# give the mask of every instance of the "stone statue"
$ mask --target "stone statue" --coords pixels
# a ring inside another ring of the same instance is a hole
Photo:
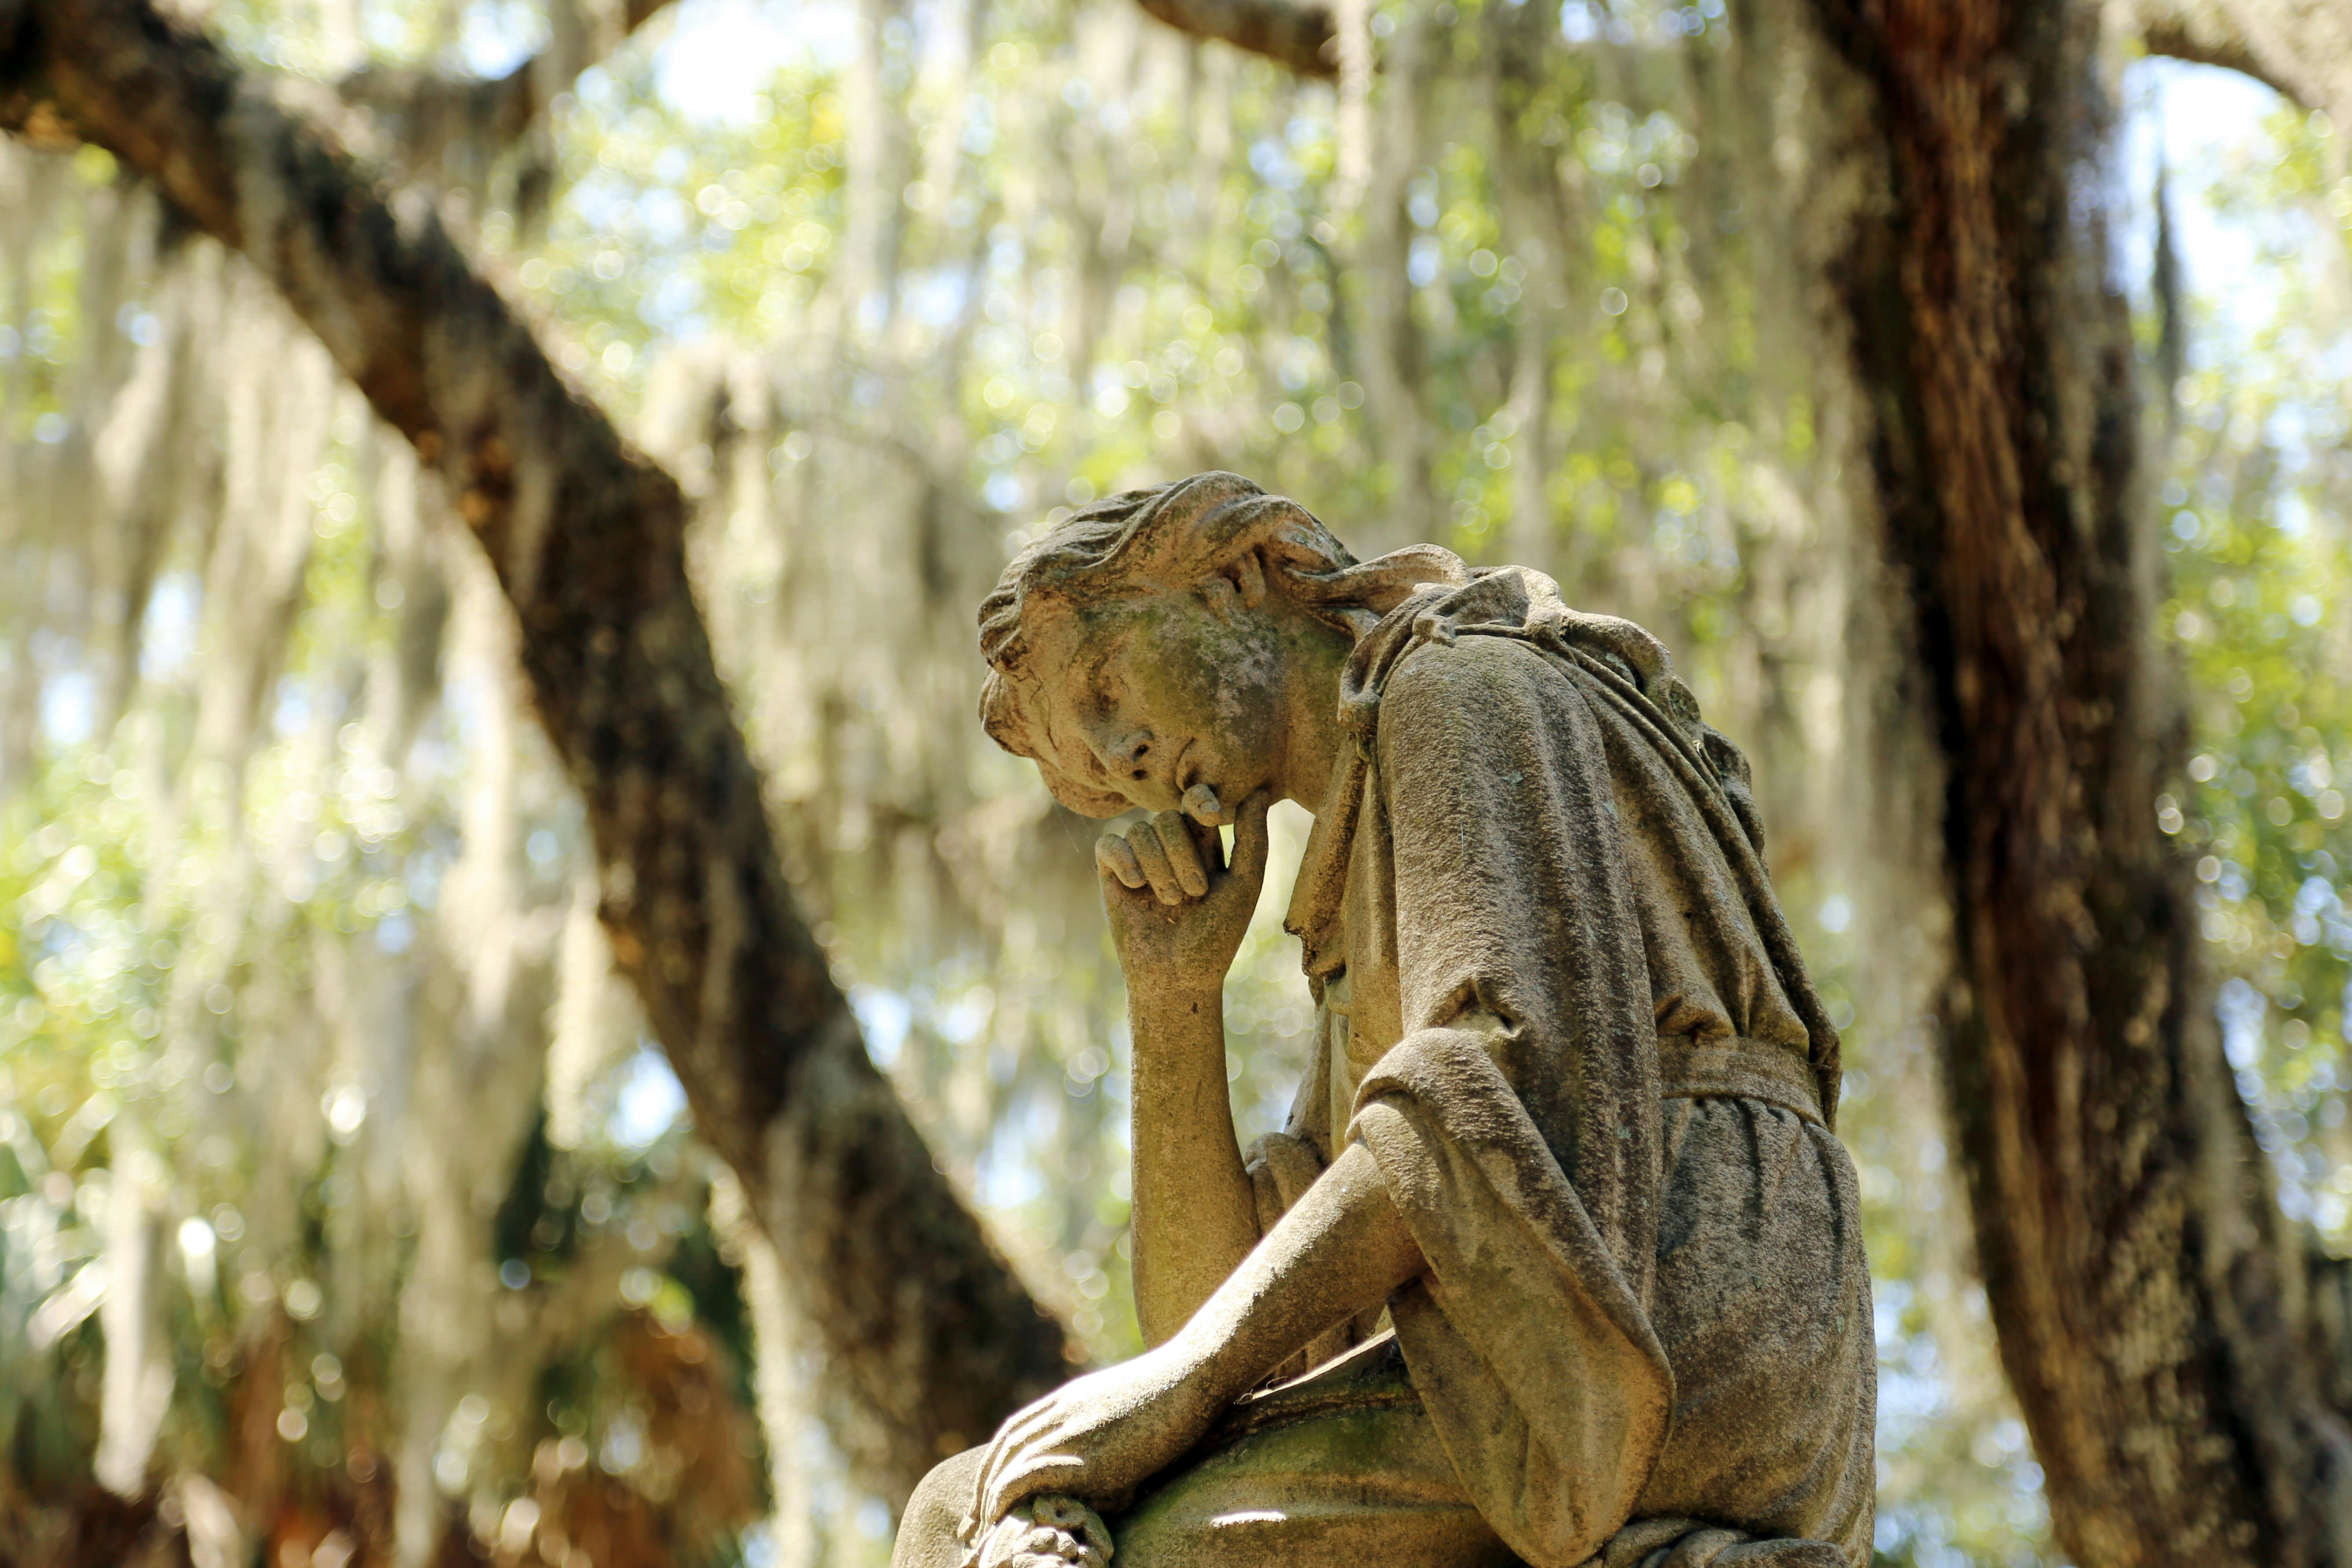
[[[1131,1000],[1135,1295],[1149,1351],[1068,1384],[1007,1420],[992,1444],[940,1464],[910,1501],[893,1560],[901,1568],[1264,1564],[1268,1568],[1861,1567],[1871,1554],[1875,1380],[1871,1307],[1853,1167],[1833,1133],[1839,1047],[1769,887],[1745,759],[1702,720],[1658,641],[1631,623],[1568,609],[1550,580],[1520,567],[1477,571],[1427,545],[1360,563],[1303,507],[1217,472],[1088,507],[1023,552],[981,611],[990,734],[1036,763],[1057,800],[1090,816],[1149,814],[1096,846],[1108,915]],[[1314,1058],[1286,1131],[1239,1150],[1223,1072],[1221,988],[1260,892],[1270,803],[1287,797],[1316,815],[1287,913],[1318,1005]]]

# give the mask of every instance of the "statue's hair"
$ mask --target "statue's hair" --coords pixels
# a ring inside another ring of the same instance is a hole
[[[1318,519],[1297,503],[1232,473],[1206,472],[1166,485],[1119,493],[1085,508],[1028,545],[1009,564],[979,611],[980,643],[990,668],[979,710],[986,731],[1009,752],[1034,759],[1056,799],[1085,815],[1108,817],[1129,808],[1126,799],[1071,776],[1060,766],[1032,698],[1044,674],[1029,667],[1034,616],[1045,605],[1075,605],[1157,593],[1191,591],[1246,552],[1257,552],[1272,590],[1285,592],[1317,616],[1354,637],[1376,621],[1378,609],[1351,574],[1357,560]]]

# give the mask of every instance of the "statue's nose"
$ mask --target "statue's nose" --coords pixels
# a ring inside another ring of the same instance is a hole
[[[1110,743],[1106,752],[1106,763],[1114,771],[1139,781],[1147,776],[1145,761],[1151,752],[1152,738],[1148,731],[1139,729],[1126,733]]]

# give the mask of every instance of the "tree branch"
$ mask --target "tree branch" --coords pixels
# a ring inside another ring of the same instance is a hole
[[[2221,1047],[2188,860],[2149,811],[2185,751],[2170,663],[2152,655],[2159,570],[2147,507],[2138,363],[2103,222],[2051,220],[2099,204],[2095,154],[2113,148],[2113,118],[2099,71],[2099,0],[1812,0],[1816,37],[1852,69],[1853,107],[1820,132],[1820,145],[1863,149],[1850,178],[1874,196],[1855,205],[1827,265],[1863,420],[1868,548],[1891,574],[1879,612],[1904,662],[1898,688],[1922,706],[1916,738],[1937,801],[1899,852],[1939,886],[1951,922],[1948,970],[1937,979],[1940,1047],[1976,1244],[2002,1361],[2043,1471],[2054,1540],[2072,1562],[2106,1568],[2218,1562],[2345,1568],[2352,1443],[2298,1251]]]
[[[411,163],[423,163],[450,145],[508,146],[520,139],[555,95],[672,4],[674,0],[625,0],[617,11],[587,26],[558,24],[554,42],[500,77],[462,77],[420,68],[365,66],[345,77],[335,89],[344,101],[397,127],[394,137]]]
[[[863,1050],[856,1020],[783,882],[756,770],[734,722],[687,578],[682,542],[688,509],[674,480],[628,446],[596,405],[560,378],[520,317],[464,258],[422,200],[393,212],[345,157],[239,72],[209,40],[140,0],[0,0],[0,129],[26,130],[50,112],[154,180],[199,226],[244,254],[282,293],[380,413],[441,473],[513,605],[539,715],[584,801],[602,874],[601,919],[684,1086],[698,1129],[738,1173],[819,1335],[840,1440],[876,1484],[901,1497],[940,1457],[983,1439],[1003,1415],[1066,1375],[1065,1342],[986,1241]]]
[[[2289,99],[2301,101],[2294,87],[2273,78],[2239,36],[2219,22],[2219,12],[2209,10],[2193,13],[2156,5],[2140,5],[2140,41],[2148,55],[2235,70],[2263,83]]]
[[[1266,58],[1301,75],[1324,79],[1337,77],[1339,67],[1333,15],[1328,5],[1294,0],[1138,0],[1145,11],[1165,24],[1196,37],[1220,40]]]
[[[2134,0],[2130,13],[2147,53],[2234,70],[2258,80],[2305,110],[2325,110],[2341,125],[2352,112],[2352,9],[2330,0]]]

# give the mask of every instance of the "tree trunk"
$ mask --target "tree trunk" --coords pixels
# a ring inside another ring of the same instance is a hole
[[[2001,1358],[2030,1424],[2061,1544],[2091,1568],[2175,1563],[2352,1563],[2352,1439],[2346,1268],[2315,1260],[2282,1215],[2221,1047],[2185,866],[2156,826],[2155,797],[2175,773],[2182,733],[2171,665],[2152,623],[2160,563],[2140,466],[2139,374],[2124,300],[2112,289],[2105,206],[2118,151],[2101,58],[2101,8],[2084,0],[1814,0],[1786,7],[1751,0],[1732,19],[1751,45],[1796,17],[1818,58],[1813,156],[1846,162],[1861,193],[1822,180],[1811,228],[1836,227],[1826,280],[1864,414],[1859,506],[1896,602],[1880,610],[1903,651],[1895,694],[1913,704],[1939,785],[1928,860],[1953,935],[1938,991],[1948,1075]],[[2139,0],[2114,10],[2150,50],[2245,69],[2311,106],[2352,105],[2346,10],[2325,0]]]
[[[1865,506],[1901,594],[1913,688],[1941,772],[1941,890],[1953,916],[1952,969],[1939,998],[1948,1078],[2000,1356],[2030,1426],[2061,1545],[2084,1565],[2347,1562],[2347,1426],[2335,1404],[2300,1247],[2278,1210],[2221,1047],[2185,866],[2158,828],[2154,798],[2177,768],[2182,721],[2152,618],[2160,556],[2142,489],[2138,371],[2124,300],[2114,290],[2102,206],[2116,125],[2101,73],[2097,7],[2003,0],[1813,0],[1820,41],[1859,78],[1871,195],[1838,251],[1832,279],[1866,415]]]
[[[376,408],[444,477],[519,616],[524,666],[546,729],[583,798],[603,874],[600,917],[686,1089],[698,1129],[734,1169],[822,1341],[837,1436],[874,1485],[900,1498],[937,1458],[984,1438],[1004,1414],[1067,1375],[1065,1340],[984,1238],[863,1050],[856,1023],[820,948],[791,904],[751,763],[718,677],[683,563],[686,504],[671,479],[628,447],[601,412],[559,378],[527,329],[426,213],[393,213],[345,160],[240,75],[210,42],[137,0],[0,0],[0,124],[24,134],[79,134],[154,179],[195,224],[245,255],[279,289]]]

